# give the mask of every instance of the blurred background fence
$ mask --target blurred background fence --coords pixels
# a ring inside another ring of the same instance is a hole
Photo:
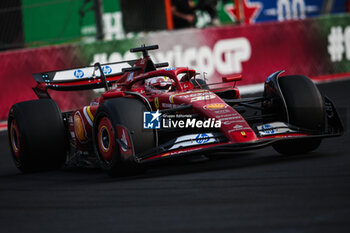
[[[169,30],[173,29],[171,6],[177,5],[178,0],[58,0],[0,0],[0,50],[5,50],[75,42],[93,42],[97,40],[114,40],[137,37],[151,31]],[[349,0],[237,0],[194,0],[196,19],[195,27],[201,28],[234,24],[248,24],[295,19],[301,19],[317,17],[321,15],[344,13],[348,11]]]

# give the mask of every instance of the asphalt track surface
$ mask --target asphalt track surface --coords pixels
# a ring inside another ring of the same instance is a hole
[[[325,140],[318,150],[310,154],[293,157],[285,157],[280,155],[271,148],[267,148],[245,153],[228,153],[215,160],[168,165],[149,169],[144,175],[125,178],[111,178],[99,171],[55,171],[32,174],[21,174],[14,165],[10,157],[6,132],[0,133],[0,232],[33,232],[58,233],[81,232],[199,232],[268,232],[279,233],[308,232],[327,233],[350,232],[350,161],[349,118],[350,80],[320,85],[320,90],[331,98],[339,110],[346,129],[344,136]]]

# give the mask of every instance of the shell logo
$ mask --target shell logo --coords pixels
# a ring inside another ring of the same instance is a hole
[[[208,104],[202,107],[205,109],[212,110],[222,109],[227,107],[228,106],[227,104],[219,103],[214,103],[212,104]]]

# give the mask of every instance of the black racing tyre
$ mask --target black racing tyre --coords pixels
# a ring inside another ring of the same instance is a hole
[[[16,165],[22,172],[32,172],[55,169],[60,167],[64,163],[68,147],[68,140],[66,134],[61,112],[55,101],[48,99],[39,99],[18,103],[12,106],[9,113],[8,122],[8,133],[11,152]]]
[[[325,109],[323,99],[316,85],[307,76],[295,75],[293,76],[287,76],[279,77],[278,80],[279,85],[287,106],[288,118],[283,120],[289,121],[289,123],[295,126],[306,129],[318,131],[323,131],[325,124]],[[301,154],[310,152],[318,148],[322,140],[318,138],[313,138],[311,139],[300,139],[281,141],[273,145],[274,149],[281,154],[290,155]]]
[[[198,85],[199,84],[200,85],[202,89],[208,90],[209,88],[205,80],[201,79],[195,79],[197,80],[196,81],[193,79],[191,79],[191,83],[196,87],[200,87]],[[198,84],[195,82],[197,81],[198,83]]]
[[[133,175],[143,172],[145,168],[141,165],[137,163],[135,155],[152,148],[155,146],[155,136],[153,130],[147,130],[143,129],[143,112],[148,110],[143,102],[137,99],[127,98],[117,98],[115,99],[107,100],[100,105],[96,113],[94,123],[94,145],[96,154],[100,164],[101,168],[111,176]],[[120,144],[125,135],[129,135],[130,142],[128,146],[133,148],[133,154],[126,157],[122,153],[122,148]],[[117,128],[121,126],[128,132],[121,136]]]

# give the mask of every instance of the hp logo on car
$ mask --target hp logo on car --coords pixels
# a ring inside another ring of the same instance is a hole
[[[107,65],[107,66],[102,67],[102,70],[105,75],[110,74],[111,74],[112,70],[112,68],[111,67]]]
[[[74,76],[77,78],[83,78],[84,76],[84,72],[82,70],[78,69],[79,70],[74,71]]]
[[[275,132],[272,126],[267,124],[265,125],[264,125],[261,127],[263,132],[266,134],[274,134]]]
[[[196,137],[196,142],[199,144],[207,143],[209,141],[209,137],[208,135],[204,133],[205,134],[198,134]]]

